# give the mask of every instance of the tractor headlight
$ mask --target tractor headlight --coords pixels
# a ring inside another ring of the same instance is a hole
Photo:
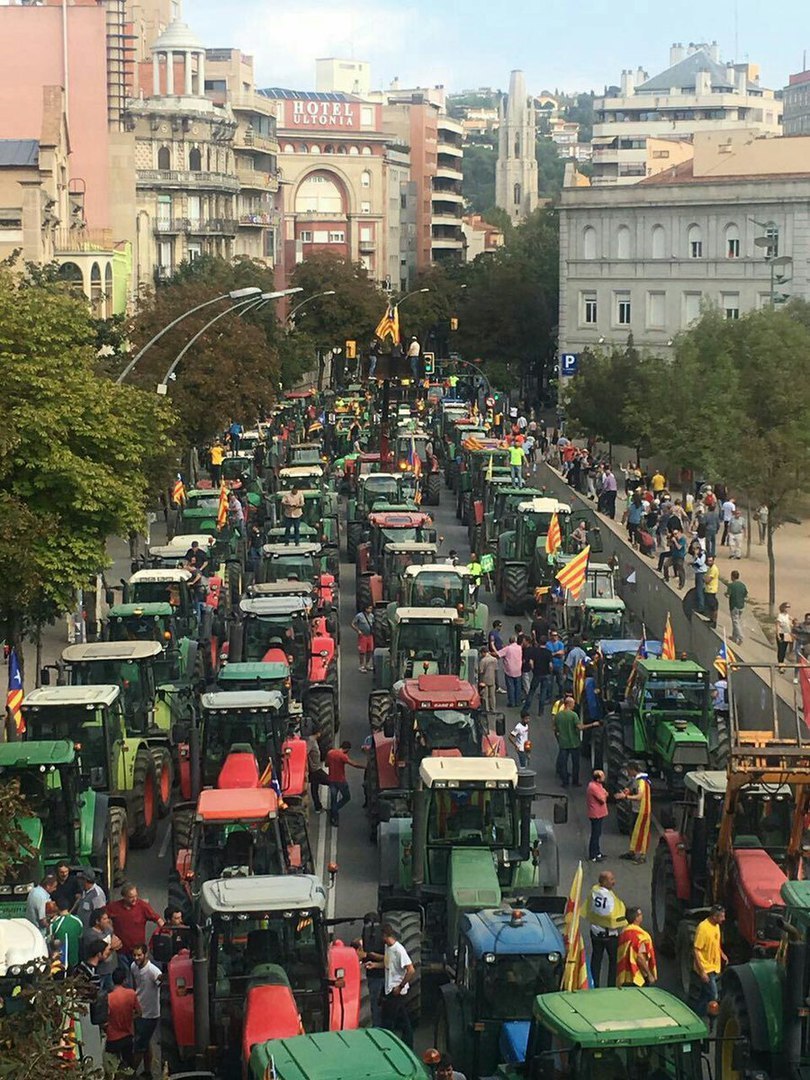
[[[22,969],[21,965],[11,965],[7,970],[6,974],[12,976],[18,976],[22,973]]]
[[[0,885],[0,896],[11,895],[13,891],[12,886],[8,885]]]
[[[496,962],[496,957],[494,953],[485,953],[482,957],[484,963],[488,964],[492,964]]]
[[[683,765],[677,764],[673,766],[673,770],[674,772],[679,774],[683,772]]]
[[[561,954],[557,952],[551,952],[546,957],[547,961],[551,964],[557,964],[561,959]]]
[[[17,885],[13,887],[13,895],[26,895],[32,890],[34,886],[33,882],[21,885]]]

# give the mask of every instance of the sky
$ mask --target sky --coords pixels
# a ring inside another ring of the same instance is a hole
[[[561,0],[493,2],[489,0],[340,0],[235,0],[223,9],[222,0],[184,0],[183,16],[209,48],[237,48],[254,56],[257,85],[313,90],[315,57],[337,57],[371,61],[373,89],[387,87],[396,76],[404,86],[443,84],[450,92],[483,86],[506,89],[512,68],[524,69],[529,90],[602,90],[606,84],[618,84],[622,68],[636,69],[640,65],[652,75],[667,68],[671,42],[718,41],[722,60],[760,63],[763,86],[781,89],[790,73],[802,70],[803,49],[810,48],[810,10],[805,0],[781,0],[776,11],[759,0],[683,0],[651,4],[640,0]]]

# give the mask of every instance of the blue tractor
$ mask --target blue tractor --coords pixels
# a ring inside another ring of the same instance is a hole
[[[559,989],[563,969],[565,950],[561,931],[564,897],[545,897],[549,911],[537,912],[506,907],[465,914],[460,921],[455,978],[441,987],[441,998],[435,1028],[435,1047],[449,1054],[455,1067],[471,1080],[495,1075],[499,1064],[515,1065],[525,1060],[535,996]]]

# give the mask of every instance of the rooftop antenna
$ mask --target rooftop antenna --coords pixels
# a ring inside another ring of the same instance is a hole
[[[739,45],[738,41],[739,21],[738,17],[739,13],[739,7],[738,0],[734,0],[734,57],[735,63],[739,62]]]

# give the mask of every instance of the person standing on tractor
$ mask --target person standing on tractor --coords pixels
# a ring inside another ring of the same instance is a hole
[[[482,582],[483,570],[477,554],[471,551],[470,560],[468,566],[468,571],[472,579],[470,586],[471,597],[474,604],[478,604],[478,598],[479,590]]]
[[[642,926],[642,908],[632,907],[626,911],[627,925],[618,938],[618,957],[616,985],[620,987],[629,986],[653,986],[658,978],[655,950],[651,936]]]
[[[225,450],[220,439],[216,438],[210,450],[210,474],[213,488],[219,488],[221,481],[222,464],[225,453]]]
[[[282,510],[285,521],[284,543],[288,545],[290,538],[290,531],[294,536],[294,544],[298,547],[300,540],[300,525],[304,507],[304,497],[297,487],[293,486],[290,491],[285,492],[282,498]]]
[[[412,336],[408,347],[407,354],[410,364],[412,377],[416,382],[419,377],[419,360],[421,351],[421,347],[416,337]]]
[[[616,800],[627,800],[637,805],[637,814],[630,841],[630,849],[619,857],[640,864],[646,862],[651,830],[651,788],[648,774],[644,772],[638,763],[633,762],[628,765],[631,786],[616,794]]]
[[[701,921],[697,926],[693,945],[693,966],[700,983],[700,991],[694,1008],[698,1016],[705,1017],[710,1002],[718,1000],[719,993],[717,980],[721,973],[723,962],[727,963],[728,959],[722,948],[720,928],[725,920],[725,909],[721,904],[714,904],[707,918]]]
[[[509,460],[511,471],[511,478],[515,486],[524,487],[523,467],[525,458],[525,452],[522,445],[515,442],[509,446]]]

